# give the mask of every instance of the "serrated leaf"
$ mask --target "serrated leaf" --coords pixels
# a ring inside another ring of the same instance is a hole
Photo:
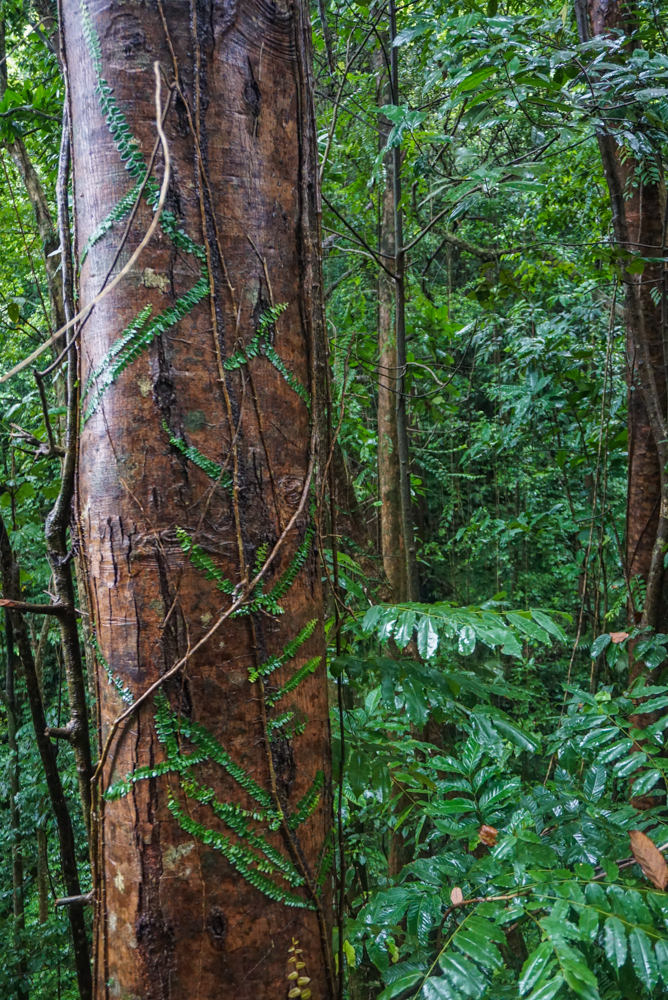
[[[641,928],[635,927],[631,932],[629,938],[633,965],[640,980],[651,991],[658,981],[658,968],[654,953],[649,938]]]
[[[606,920],[604,930],[604,948],[607,959],[612,964],[614,968],[618,969],[623,965],[626,960],[627,950],[627,941],[625,928],[621,921],[616,917],[611,917]]]
[[[553,945],[551,941],[544,941],[528,957],[523,966],[518,986],[520,994],[522,995],[532,989],[541,977],[554,951]]]

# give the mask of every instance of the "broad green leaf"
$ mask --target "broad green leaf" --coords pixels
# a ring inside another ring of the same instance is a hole
[[[617,969],[621,967],[626,960],[627,950],[627,940],[624,926],[618,918],[613,916],[609,918],[605,921],[604,934],[604,947],[606,956],[611,964]]]
[[[433,621],[428,615],[424,615],[419,623],[417,631],[417,637],[418,651],[421,657],[425,659],[430,659],[435,653],[438,647],[439,638]]]
[[[488,67],[475,71],[468,75],[465,79],[458,83],[457,90],[459,93],[466,92],[473,90],[483,82],[496,71],[495,67]]]
[[[569,949],[569,956],[560,954],[560,966],[567,984],[577,995],[588,1000],[600,1000],[596,977],[585,963],[586,959],[582,955],[582,960],[575,960],[571,956],[576,954],[573,949]]]
[[[594,766],[586,773],[584,783],[584,789],[585,793],[592,801],[596,802],[599,800],[605,789],[607,777],[607,772],[606,767],[602,766]]]
[[[552,1000],[560,990],[564,981],[563,977],[559,974],[555,978],[550,980],[546,983],[541,985],[531,993],[527,1000]]]
[[[365,700],[365,712],[370,716],[374,714],[380,703],[382,695],[380,685],[370,691]]]
[[[523,966],[518,986],[520,994],[522,995],[532,989],[541,977],[548,963],[554,952],[554,948],[551,941],[544,941],[528,957]]]
[[[507,720],[496,718],[492,718],[492,724],[499,733],[517,746],[534,754],[539,746],[538,740],[529,735],[517,726]]]
[[[395,980],[382,991],[377,1000],[390,1000],[417,984],[423,977],[423,973],[418,971],[412,971]]]
[[[543,611],[533,609],[531,612],[532,617],[537,624],[541,626],[550,634],[556,638],[559,642],[568,642],[568,638],[559,625],[555,622]]]
[[[628,757],[618,762],[613,769],[613,773],[618,777],[625,778],[633,773],[647,761],[647,754],[640,752],[635,752]]]
[[[373,631],[377,624],[379,619],[386,609],[381,605],[373,605],[366,613],[362,623],[362,628],[365,632],[369,632]]]
[[[429,935],[440,912],[441,899],[439,894],[425,894],[421,895],[411,903],[407,912],[407,929],[409,934],[416,938],[422,947],[427,947]]]
[[[487,982],[480,970],[471,962],[454,952],[449,952],[439,957],[439,963],[444,973],[455,987],[459,989],[468,996],[475,998],[480,997],[485,990]]]
[[[661,772],[655,769],[651,769],[636,780],[633,785],[632,792],[633,796],[639,796],[648,792],[656,783],[661,777]]]
[[[397,620],[394,633],[394,639],[399,649],[403,649],[411,639],[416,616],[414,610],[407,610],[401,614]]]
[[[398,617],[398,613],[396,608],[392,607],[390,608],[384,608],[384,613],[380,619],[377,626],[378,632],[378,640],[382,643],[387,641],[391,636]]]
[[[454,990],[447,978],[443,977],[431,978],[426,981],[419,996],[425,1000],[460,1000],[461,995]]]
[[[588,938],[593,941],[597,936],[599,924],[599,916],[595,909],[585,907],[580,911],[579,928],[585,940]]]
[[[507,620],[520,631],[527,635],[530,638],[539,641],[544,644],[550,646],[551,642],[548,632],[543,628],[538,625],[530,618],[525,617],[517,612],[507,612],[506,615]]]
[[[633,745],[633,740],[629,739],[624,739],[601,751],[597,757],[597,761],[602,764],[606,764],[610,763],[627,752]]]
[[[522,657],[522,648],[515,636],[509,633],[501,650],[505,655],[512,656],[521,659]]]
[[[631,954],[635,970],[640,980],[649,990],[653,989],[658,981],[658,970],[657,963],[650,940],[644,931],[639,927],[634,927],[629,936]]]
[[[369,758],[366,753],[356,748],[351,754],[347,769],[347,776],[354,794],[358,797],[368,786],[371,771]]]
[[[668,986],[668,941],[663,939],[656,942],[655,949],[655,956],[660,974],[665,986]]]
[[[607,633],[603,633],[596,638],[592,644],[590,652],[591,659],[595,659],[611,644],[611,636]]]
[[[428,717],[428,704],[425,697],[425,692],[424,685],[417,679],[409,676],[404,678],[403,683],[403,687],[406,707],[409,719],[415,725],[421,727],[425,725]]]
[[[615,726],[607,726],[591,730],[583,739],[578,742],[581,749],[587,749],[603,745],[618,736],[620,732],[619,728]]]
[[[464,625],[459,632],[458,643],[458,652],[462,655],[468,656],[474,652],[476,644],[476,633],[471,625]]]
[[[456,947],[480,964],[491,969],[500,969],[504,966],[499,951],[484,931],[482,934],[478,929],[464,924],[454,936],[453,941]]]

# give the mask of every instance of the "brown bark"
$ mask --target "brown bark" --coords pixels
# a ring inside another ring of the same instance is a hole
[[[71,819],[56,761],[55,748],[46,734],[46,721],[28,628],[22,615],[14,610],[10,614],[15,642],[24,675],[37,747],[44,769],[47,788],[57,827],[63,880],[68,894],[78,896],[81,892],[77,868],[75,842]],[[92,988],[87,936],[82,906],[70,906],[68,910],[73,943],[74,962],[79,992],[81,1000],[92,1000]],[[0,517],[0,569],[4,596],[16,600],[20,594],[18,565],[14,560],[5,526]]]
[[[7,645],[6,660],[5,704],[7,715],[7,744],[10,755],[9,770],[9,796],[10,824],[12,839],[12,885],[15,946],[17,955],[16,973],[20,978],[16,993],[18,1000],[27,1000],[28,995],[24,980],[26,969],[22,938],[25,926],[23,860],[18,801],[20,790],[20,768],[16,735],[18,727],[18,704],[15,687],[15,661],[12,623],[8,612],[5,611],[5,633]]]
[[[409,599],[406,552],[403,526],[401,480],[397,426],[397,400],[400,384],[394,311],[395,283],[390,275],[381,268],[378,279],[378,393],[377,416],[379,497],[382,504],[380,508],[380,531],[383,566],[395,601],[402,602]],[[394,154],[389,150],[384,157],[385,181],[381,194],[379,233],[379,252],[386,267],[392,271],[396,250],[394,231]],[[393,102],[386,57],[381,48],[377,49],[375,56],[378,78],[379,106]],[[385,147],[392,123],[383,115],[379,115],[381,149]],[[382,44],[387,45],[388,41],[386,33],[382,38]]]
[[[329,892],[317,897],[313,885],[329,824],[329,790],[310,818],[293,830],[287,819],[320,770],[329,773],[329,732],[324,662],[275,707],[269,696],[306,661],[325,652],[321,624],[290,661],[257,683],[249,683],[249,670],[280,653],[310,620],[321,618],[320,573],[313,548],[280,603],[286,614],[256,612],[227,619],[213,635],[210,630],[231,601],[183,552],[175,528],[185,530],[243,595],[261,544],[273,551],[285,528],[291,525],[267,572],[266,592],[289,566],[310,525],[308,486],[319,429],[318,412],[324,360],[315,131],[311,100],[310,29],[304,4],[270,6],[254,0],[231,6],[171,1],[143,6],[91,0],[88,9],[101,43],[102,72],[146,159],[155,142],[154,59],[180,88],[164,121],[172,163],[167,205],[183,231],[205,249],[214,292],[154,339],[104,392],[99,407],[82,427],[77,492],[78,530],[86,556],[91,614],[99,647],[111,673],[138,698],[184,658],[187,663],[162,686],[182,725],[203,725],[243,771],[260,785],[284,820],[277,830],[249,821],[302,876],[303,885],[291,888],[275,874],[268,876],[307,905],[298,908],[273,899],[251,884],[223,851],[201,837],[201,825],[238,848],[249,847],[211,808],[187,794],[175,773],[136,782],[130,794],[112,802],[98,801],[95,831],[96,988],[98,997],[186,1000],[229,996],[244,1000],[285,996],[290,988],[324,998],[333,994],[329,937]],[[95,97],[96,73],[84,38],[79,0],[64,0],[64,37],[70,79],[78,250],[131,185]],[[161,313],[194,286],[200,265],[194,254],[176,248],[163,229],[121,285],[96,308],[82,331],[81,384],[147,303]],[[152,697],[134,711],[112,740],[102,773],[102,788],[140,767],[165,761]],[[271,345],[286,368],[311,393],[312,413],[265,353],[228,371],[223,362],[256,336],[268,307],[284,303],[288,308],[270,329]],[[95,295],[118,246],[120,225],[91,247],[80,274],[80,301],[83,306]],[[193,769],[200,784],[212,789],[218,802],[252,810],[258,803],[211,757]],[[100,662],[97,681],[103,745],[124,705]],[[230,470],[233,488],[211,479],[170,438]],[[280,726],[270,740],[266,722],[288,709],[308,723],[300,736]],[[152,217],[142,202],[124,254],[136,248]],[[289,978],[292,941],[298,939],[304,965],[295,981]]]
[[[662,288],[662,265],[646,264],[642,275],[631,275],[623,268],[625,322],[627,334],[628,423],[628,489],[626,531],[627,579],[641,578],[647,589],[643,607],[641,594],[636,594],[629,611],[633,624],[649,625],[661,632],[668,626],[668,603],[666,599],[663,561],[668,540],[668,483],[664,472],[668,458],[666,423],[666,350],[661,306],[654,303],[650,291]],[[604,172],[610,195],[614,236],[619,247],[645,257],[662,256],[664,237],[665,192],[659,184],[644,184],[640,177],[637,163],[629,158],[622,164],[619,147],[611,134],[602,132],[598,138]],[[580,36],[584,41],[590,36],[625,27],[624,13],[618,2],[605,0],[578,0],[576,11]]]
[[[628,446],[629,450],[627,534],[627,570],[630,580],[639,575],[647,585],[651,575],[654,549],[660,533],[660,523],[667,519],[661,516],[661,467],[657,446],[640,385],[639,366],[644,362],[638,356],[632,331],[629,331],[628,346]],[[642,185],[636,178],[632,196],[625,204],[627,226],[631,249],[643,256],[661,256],[663,222],[662,199],[659,185]],[[661,288],[661,265],[647,264],[637,288],[642,311],[645,339],[650,364],[655,376],[656,388],[662,412],[666,412],[666,380],[661,305],[655,305],[650,294],[651,288]],[[667,622],[668,610],[663,592],[663,551],[658,562],[662,580],[647,588],[646,616],[658,631],[663,631]],[[636,166],[626,163],[620,172],[625,186],[633,177],[631,172]],[[627,327],[630,318],[627,308]]]
[[[37,880],[38,902],[38,921],[41,925],[47,922],[49,913],[48,861],[48,845],[47,830],[41,826],[36,829],[37,857]]]
[[[381,270],[378,281],[378,340],[379,354],[378,377],[378,465],[381,535],[381,541],[384,569],[392,589],[392,598],[400,603],[408,599],[407,566],[402,517],[401,480],[396,420],[398,381],[396,333],[393,313],[394,291],[392,279]],[[382,206],[380,252],[389,258],[394,256],[392,169],[391,163],[386,165],[386,180],[382,194]]]
[[[62,300],[62,285],[59,254],[52,255],[59,247],[58,233],[54,225],[44,188],[31,160],[25,144],[20,137],[6,144],[8,151],[22,179],[33,210],[39,236],[42,244],[51,312],[51,321],[54,331],[60,329],[65,323]]]

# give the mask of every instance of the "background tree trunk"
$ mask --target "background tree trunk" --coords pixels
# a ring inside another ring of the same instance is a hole
[[[636,588],[629,609],[632,624],[646,624],[661,632],[668,626],[668,604],[665,593],[664,552],[668,538],[668,497],[664,497],[668,484],[664,471],[668,454],[666,447],[666,371],[668,358],[661,304],[654,303],[651,290],[662,290],[663,265],[646,264],[642,275],[631,275],[623,269],[625,316],[627,340],[628,422],[628,484],[626,530],[626,563],[627,579],[641,578],[646,592]],[[612,134],[603,133],[598,136],[605,177],[610,193],[614,236],[618,246],[644,257],[663,257],[665,205],[665,192],[658,183],[646,183],[641,175],[638,163],[629,157],[622,163],[621,152]],[[577,0],[576,9],[580,40],[625,27],[625,16],[618,3],[599,0]]]
[[[212,738],[186,789],[175,772],[136,781],[129,794],[108,803],[98,798],[96,821],[96,989],[99,997],[141,996],[143,1000],[205,1000],[223,995],[241,999],[332,995],[327,892],[316,889],[329,825],[329,734],[321,617],[320,573],[313,548],[309,494],[324,353],[315,131],[311,104],[310,29],[305,6],[185,4],[172,0],[149,6],[64,0],[64,34],[70,80],[78,255],[100,223],[132,189],[121,155],[139,180],[156,139],[153,60],[177,86],[164,122],[173,165],[161,230],[129,276],[97,308],[83,328],[80,384],[97,373],[83,402],[78,491],[79,532],[86,551],[91,612],[99,651],[98,684],[103,746],[128,698],[137,698],[182,660],[187,662],[162,685],[167,707],[158,698],[145,701],[118,731],[101,776],[104,787],[145,766],[152,770],[194,751],[204,726]],[[84,306],[99,291],[126,221],[89,246],[80,274],[80,301]],[[211,628],[283,537],[264,584],[286,614],[256,596],[253,613],[229,619],[212,635]],[[164,317],[157,328],[129,335],[131,348],[108,351],[146,306]],[[120,263],[147,229],[152,215],[142,203]],[[307,664],[303,681],[272,707],[281,685]],[[304,797],[322,781],[326,790],[303,823]],[[160,705],[176,730],[168,740],[153,720]],[[288,657],[285,646],[315,620],[316,630]],[[295,885],[281,879],[281,866],[298,877]]]
[[[18,703],[15,684],[15,662],[13,632],[10,614],[5,610],[5,633],[7,644],[6,663],[5,704],[7,715],[7,741],[10,754],[9,773],[9,795],[10,825],[12,837],[12,879],[15,946],[17,954],[16,971],[21,980],[16,993],[18,1000],[26,1000],[28,995],[23,978],[27,974],[22,936],[25,928],[23,853],[18,802],[20,790],[20,767],[16,734],[19,726],[18,711]]]
[[[394,312],[395,284],[391,276],[381,267],[378,278],[378,406],[377,417],[379,498],[382,503],[380,510],[381,548],[385,573],[392,589],[392,599],[399,602],[408,600],[407,564],[402,515],[401,474],[397,428],[397,399],[400,385]],[[392,272],[395,254],[394,221],[394,154],[389,150],[384,157],[385,179],[381,192],[379,235],[379,251],[382,263]],[[380,47],[375,54],[378,77],[379,107],[393,102],[392,98],[386,53]],[[385,115],[379,114],[379,139],[381,148],[385,148],[392,125]],[[387,47],[388,40],[387,33],[382,33],[380,43]]]

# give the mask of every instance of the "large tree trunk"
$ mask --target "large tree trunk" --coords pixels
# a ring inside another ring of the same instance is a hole
[[[159,231],[127,277],[95,310],[83,328],[81,381],[84,391],[77,504],[98,653],[97,681],[104,752],[95,782],[96,995],[154,1000],[238,999],[333,995],[329,934],[329,739],[320,578],[313,542],[312,478],[324,360],[315,131],[311,99],[310,28],[304,4],[267,6],[255,0],[224,7],[208,0],[140,5],[63,0],[65,47],[70,80],[78,254],[87,251],[79,279],[83,307],[99,292],[134,199],[115,209],[142,177],[156,138],[154,59],[170,82],[179,75],[165,118],[172,173]],[[136,248],[152,217],[143,200],[120,263]],[[247,585],[274,554],[263,581],[253,590]],[[135,774],[106,802],[99,792]],[[162,318],[152,327],[146,316],[128,331],[146,307]],[[112,211],[118,220],[91,236]],[[157,184],[145,187],[152,205],[157,204]],[[162,184],[164,157],[158,154],[157,178]],[[130,716],[116,729],[113,721],[126,709]]]

